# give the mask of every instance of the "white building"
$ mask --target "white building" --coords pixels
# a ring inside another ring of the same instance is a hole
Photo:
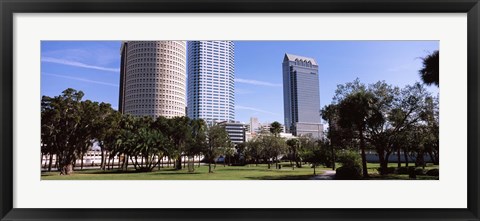
[[[120,86],[119,109],[120,113],[130,114],[136,116],[150,116],[154,117],[163,116],[170,118],[178,116],[185,116],[186,96],[186,42],[182,41],[127,41],[122,43],[121,54],[121,69]]]

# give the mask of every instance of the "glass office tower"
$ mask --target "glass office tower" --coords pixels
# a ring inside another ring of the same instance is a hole
[[[188,50],[188,64],[187,71],[188,75],[187,92],[187,111],[188,117],[195,119],[204,119],[207,123],[211,124],[215,122],[226,121],[232,121],[235,119],[234,100],[234,43],[231,41],[189,41],[187,46]]]
[[[322,138],[323,134],[323,125],[321,124],[320,109],[319,83],[318,66],[317,62],[312,58],[305,57],[289,54],[285,54],[283,62],[283,81],[284,103],[284,117],[286,132],[298,136],[306,135],[315,138]]]

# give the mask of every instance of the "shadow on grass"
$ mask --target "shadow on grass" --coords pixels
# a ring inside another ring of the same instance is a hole
[[[272,169],[268,170],[270,169],[264,168],[238,168],[226,167],[226,169],[223,169],[224,167],[221,168],[217,167],[218,168],[214,170],[230,171],[272,171]]]
[[[246,177],[244,178],[255,180],[308,180],[314,175],[288,175],[284,176],[270,176],[252,177]]]
[[[370,177],[362,180],[439,180],[439,176],[429,176],[417,175],[417,178],[415,179],[411,179],[407,176],[409,175],[390,175],[392,174],[381,176],[383,175],[373,174],[375,175],[370,175]]]

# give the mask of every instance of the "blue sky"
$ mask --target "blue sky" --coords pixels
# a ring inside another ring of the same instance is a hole
[[[319,65],[320,87],[320,102],[322,107],[330,103],[337,85],[352,81],[358,77],[362,83],[372,83],[381,80],[400,87],[420,81],[418,71],[422,66],[421,58],[439,48],[439,41],[235,41],[235,78],[236,120],[248,122],[251,117],[257,117],[262,122],[283,121],[282,62],[285,53],[289,53],[314,58]],[[57,96],[65,89],[70,87],[85,92],[85,99],[103,102],[111,103],[114,108],[118,108],[118,103],[120,56],[120,41],[43,41],[41,49],[41,95]],[[435,95],[439,90],[434,86],[427,87]]]

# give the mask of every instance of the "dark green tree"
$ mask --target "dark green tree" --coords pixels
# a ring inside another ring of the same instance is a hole
[[[427,57],[422,58],[423,63],[423,67],[419,71],[420,76],[424,83],[428,85],[435,84],[438,88],[439,84],[439,51],[437,50],[430,54],[426,56]]]

